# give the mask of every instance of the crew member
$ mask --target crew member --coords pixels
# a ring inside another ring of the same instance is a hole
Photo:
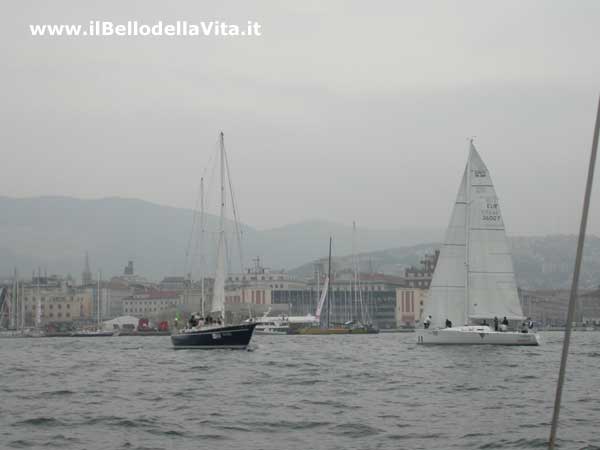
[[[424,328],[427,329],[428,329],[432,321],[432,317],[430,314],[424,321]]]

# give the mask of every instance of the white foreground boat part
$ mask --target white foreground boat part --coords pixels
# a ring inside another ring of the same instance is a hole
[[[525,345],[536,346],[540,344],[539,337],[536,333],[507,332],[495,331],[487,326],[464,326],[441,329],[421,329],[417,330],[417,343],[421,344],[454,345],[517,345],[521,346]]]

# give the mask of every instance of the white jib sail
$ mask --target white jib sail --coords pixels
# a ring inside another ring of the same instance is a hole
[[[454,326],[464,325],[465,319],[466,292],[465,288],[466,274],[466,201],[467,169],[465,169],[451,216],[450,222],[446,231],[445,240],[440,252],[436,268],[433,276],[424,310],[425,317],[432,315],[432,327],[444,327],[446,319],[451,320]]]
[[[468,319],[492,319],[496,317],[501,319],[505,316],[509,319],[523,319],[523,314],[518,295],[511,253],[497,196],[488,170],[477,151],[471,142],[469,165],[471,170],[469,200],[468,259]]]

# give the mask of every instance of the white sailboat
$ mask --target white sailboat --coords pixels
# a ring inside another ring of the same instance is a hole
[[[489,344],[512,345],[539,345],[539,336],[527,330],[507,331],[516,328],[523,323],[524,318],[518,295],[512,260],[497,196],[488,170],[471,140],[469,156],[436,268],[433,277],[425,307],[425,316],[430,318],[429,328],[417,330],[417,342],[421,344]],[[500,321],[509,322],[509,326],[491,328],[488,324],[500,323]]]
[[[320,317],[324,306],[330,280],[326,277],[320,296],[316,310],[315,315],[309,314],[302,316],[292,316],[288,315],[274,316],[269,316],[271,309],[267,310],[263,316],[257,319],[253,318],[246,319],[243,323],[256,323],[255,334],[264,335],[277,335],[298,334],[299,330],[307,328],[318,328],[320,324]]]

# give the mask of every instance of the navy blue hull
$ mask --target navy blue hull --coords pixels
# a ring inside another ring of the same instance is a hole
[[[193,348],[206,349],[221,348],[244,349],[247,347],[252,337],[256,323],[231,326],[218,327],[191,332],[182,332],[171,336],[171,340],[175,348]]]

